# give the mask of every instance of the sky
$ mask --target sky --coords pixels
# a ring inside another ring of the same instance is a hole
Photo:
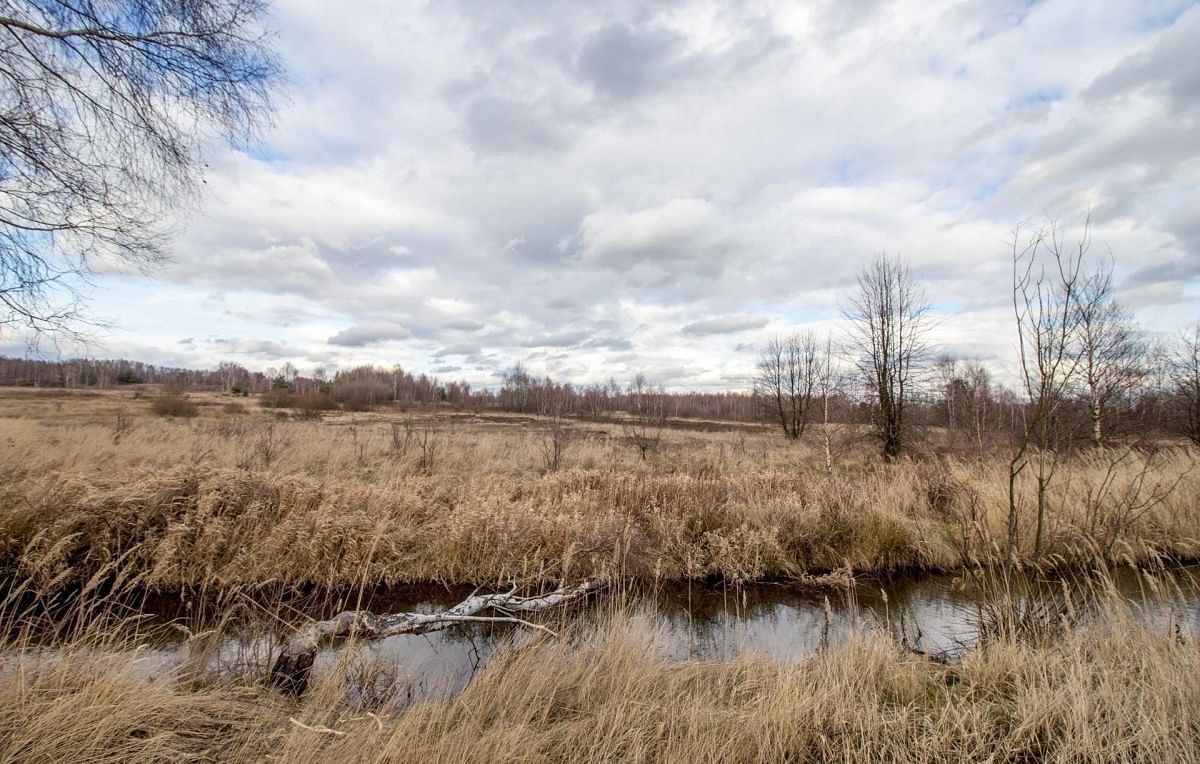
[[[1151,334],[1168,334],[1200,318],[1200,12],[1193,3],[1109,0],[854,2],[359,2],[353,10],[322,0],[275,0],[270,23],[290,80],[271,127],[254,148],[212,150],[203,201],[172,243],[172,263],[152,275],[106,272],[96,278],[91,310],[113,322],[89,354],[198,368],[234,360],[256,370],[292,362],[303,372],[372,362],[490,386],[517,360],[534,373],[582,384],[640,372],[673,390],[746,388],[762,342],[795,329],[835,330],[859,269],[879,254],[900,255],[924,286],[939,318],[933,337],[937,350],[983,360],[1001,373],[1015,366],[1010,238],[1017,223],[1031,229],[1055,219],[1070,241],[1090,211],[1094,258],[1112,257],[1119,295]]]

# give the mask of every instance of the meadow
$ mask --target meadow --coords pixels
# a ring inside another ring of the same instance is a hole
[[[283,419],[240,399],[196,395],[199,415],[188,418],[155,416],[152,397],[123,394],[22,393],[0,397],[3,562],[8,574],[33,579],[42,587],[79,583],[116,562],[150,588],[290,586],[332,587],[424,581],[476,584],[549,581],[596,576],[658,580],[714,578],[734,582],[808,575],[849,567],[860,574],[998,562],[1007,530],[1007,454],[944,453],[888,464],[852,437],[829,473],[815,445],[789,443],[767,429],[710,425],[714,432],[668,427],[648,459],[627,445],[618,426],[581,422],[556,471],[546,469],[543,448],[548,437],[538,419],[497,414],[402,412],[339,413],[316,420]],[[1038,562],[1057,564],[1103,557],[1132,563],[1200,556],[1200,471],[1190,469],[1194,454],[1180,447],[1153,451],[1083,453],[1062,464],[1051,490],[1046,545]],[[1027,558],[1032,546],[1034,485],[1022,487],[1018,534]]]
[[[814,439],[791,444],[766,427],[691,421],[666,424],[645,457],[619,422],[572,421],[556,465],[549,456],[560,422],[493,412],[382,409],[314,415],[261,408],[252,398],[192,393],[185,412],[165,412],[158,390],[89,392],[0,390],[0,534],[5,577],[3,669],[0,678],[0,759],[107,761],[360,761],[975,761],[1188,761],[1200,758],[1200,655],[1193,634],[1141,623],[1116,596],[1087,629],[1068,628],[1051,617],[1038,629],[1006,628],[950,664],[914,652],[878,624],[801,662],[781,663],[750,654],[726,661],[668,660],[648,624],[631,616],[614,593],[602,628],[576,631],[564,614],[556,637],[540,636],[492,661],[458,696],[433,702],[365,701],[354,646],[300,698],[279,693],[256,677],[197,677],[180,668],[148,681],[138,671],[144,636],[130,603],[152,591],[194,602],[275,601],[299,591],[312,599],[406,583],[467,584],[496,589],[597,578],[618,591],[679,581],[733,587],[762,580],[796,587],[924,570],[994,572],[1003,560],[1008,506],[1006,453],[958,448],[934,432],[915,457],[884,464],[858,432],[840,427],[832,470]],[[1018,566],[1043,573],[1125,566],[1149,570],[1200,557],[1200,475],[1187,448],[1168,443],[1134,450],[1081,451],[1058,465],[1044,550],[1032,554],[1034,485],[1021,483]],[[211,623],[183,619],[179,627],[199,633]]]

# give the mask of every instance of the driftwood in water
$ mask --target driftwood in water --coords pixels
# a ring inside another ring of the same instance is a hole
[[[344,611],[327,620],[310,623],[299,629],[285,642],[271,670],[268,684],[294,694],[303,693],[307,687],[315,657],[322,640],[339,637],[375,639],[402,634],[425,633],[464,623],[509,623],[553,634],[548,628],[516,617],[514,613],[527,613],[547,610],[575,600],[600,587],[597,580],[587,580],[575,585],[532,597],[516,596],[516,587],[506,593],[477,594],[444,611],[437,613],[412,613],[376,614],[365,611]],[[503,615],[484,616],[479,613],[493,611]]]

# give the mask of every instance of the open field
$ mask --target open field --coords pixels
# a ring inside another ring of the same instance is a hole
[[[620,590],[675,580],[719,580],[730,586],[767,579],[812,584],[809,575],[849,567],[855,574],[984,567],[1002,561],[1008,503],[1006,455],[929,444],[923,458],[885,465],[868,443],[840,430],[832,474],[816,441],[795,445],[766,428],[664,427],[644,460],[620,422],[576,422],[557,470],[544,457],[552,422],[494,413],[380,410],[301,419],[231,396],[193,394],[194,417],[155,415],[156,391],[87,393],[0,390],[0,533],[8,588],[0,650],[0,761],[81,761],[976,761],[1193,761],[1200,757],[1200,648],[1190,628],[1140,622],[1115,595],[1084,628],[1074,630],[1052,616],[1034,628],[998,632],[960,659],[945,664],[915,653],[888,628],[865,618],[849,640],[790,663],[747,652],[726,661],[679,660],[665,656],[655,624],[623,608]],[[189,661],[151,671],[133,602],[151,590],[182,595],[189,650],[222,633],[188,605],[253,602],[267,624],[297,620],[285,598],[300,591],[317,600],[401,582],[544,585],[587,577],[609,580],[616,595],[587,629],[565,615],[555,624],[563,639],[535,637],[493,657],[460,695],[415,702],[394,691],[404,666],[372,664],[352,639],[300,698],[265,687],[266,663],[245,674],[197,674]],[[1187,448],[1162,447],[1129,453],[1087,451],[1061,464],[1052,491],[1045,553],[1032,560],[1033,486],[1022,482],[1019,532],[1024,562],[1043,569],[1148,564],[1200,557],[1200,477]],[[1016,613],[1017,604],[993,593],[979,612]]]
[[[849,566],[857,572],[953,568],[967,561],[996,562],[1005,538],[1007,461],[1004,454],[947,456],[884,465],[866,444],[851,444],[828,475],[816,446],[791,444],[769,431],[708,433],[667,428],[646,460],[624,443],[619,426],[581,423],[557,471],[547,471],[540,448],[546,437],[535,418],[468,414],[443,415],[434,429],[426,413],[339,413],[314,422],[283,419],[240,398],[198,395],[199,417],[179,419],[150,414],[152,398],[124,392],[86,395],[6,391],[0,398],[1,531],[7,573],[52,587],[82,582],[117,561],[143,585],[162,589],[270,585],[328,587],[418,581],[490,583],[598,576],[651,580],[716,577],[735,582],[807,574]],[[1177,449],[1129,455],[1113,470],[1109,452],[1082,454],[1063,464],[1052,488],[1044,562],[1105,558],[1128,561],[1200,557],[1200,471],[1191,469],[1193,453]],[[1033,486],[1023,482],[1018,533],[1027,552],[1033,547]]]

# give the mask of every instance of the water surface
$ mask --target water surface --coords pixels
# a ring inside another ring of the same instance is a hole
[[[853,586],[821,588],[783,583],[730,586],[674,584],[640,592],[600,593],[588,604],[538,618],[554,629],[585,633],[608,621],[617,600],[629,615],[632,628],[655,635],[658,647],[671,660],[719,661],[743,655],[758,655],[784,662],[800,660],[826,645],[837,646],[855,629],[884,628],[925,652],[953,658],[972,648],[977,640],[979,591],[967,579],[946,575],[924,575],[885,579],[857,579]],[[440,698],[460,691],[498,652],[524,644],[534,636],[520,627],[481,624],[455,627],[431,634],[401,635],[357,644],[351,655],[337,644],[326,645],[318,655],[316,672],[328,671],[340,659],[349,660],[365,674],[380,667],[374,691],[411,700]],[[149,679],[169,672],[189,660],[217,672],[264,671],[288,630],[278,623],[245,625],[227,630],[202,656],[195,653],[204,640],[188,642],[181,630],[161,630],[159,640],[146,647],[134,668]],[[1125,568],[1113,576],[1120,597],[1130,605],[1130,611],[1150,627],[1200,636],[1200,566],[1190,566],[1153,578]],[[424,587],[385,588],[363,596],[362,606],[375,612],[436,612],[455,604],[471,593],[471,589]],[[163,598],[146,602],[145,609],[163,619],[179,619],[178,600]],[[329,602],[295,617],[321,618],[359,602]],[[1074,594],[1071,601],[1084,629],[1094,608],[1086,596]],[[1062,595],[1058,581],[1042,578],[1030,587],[1035,591]]]

